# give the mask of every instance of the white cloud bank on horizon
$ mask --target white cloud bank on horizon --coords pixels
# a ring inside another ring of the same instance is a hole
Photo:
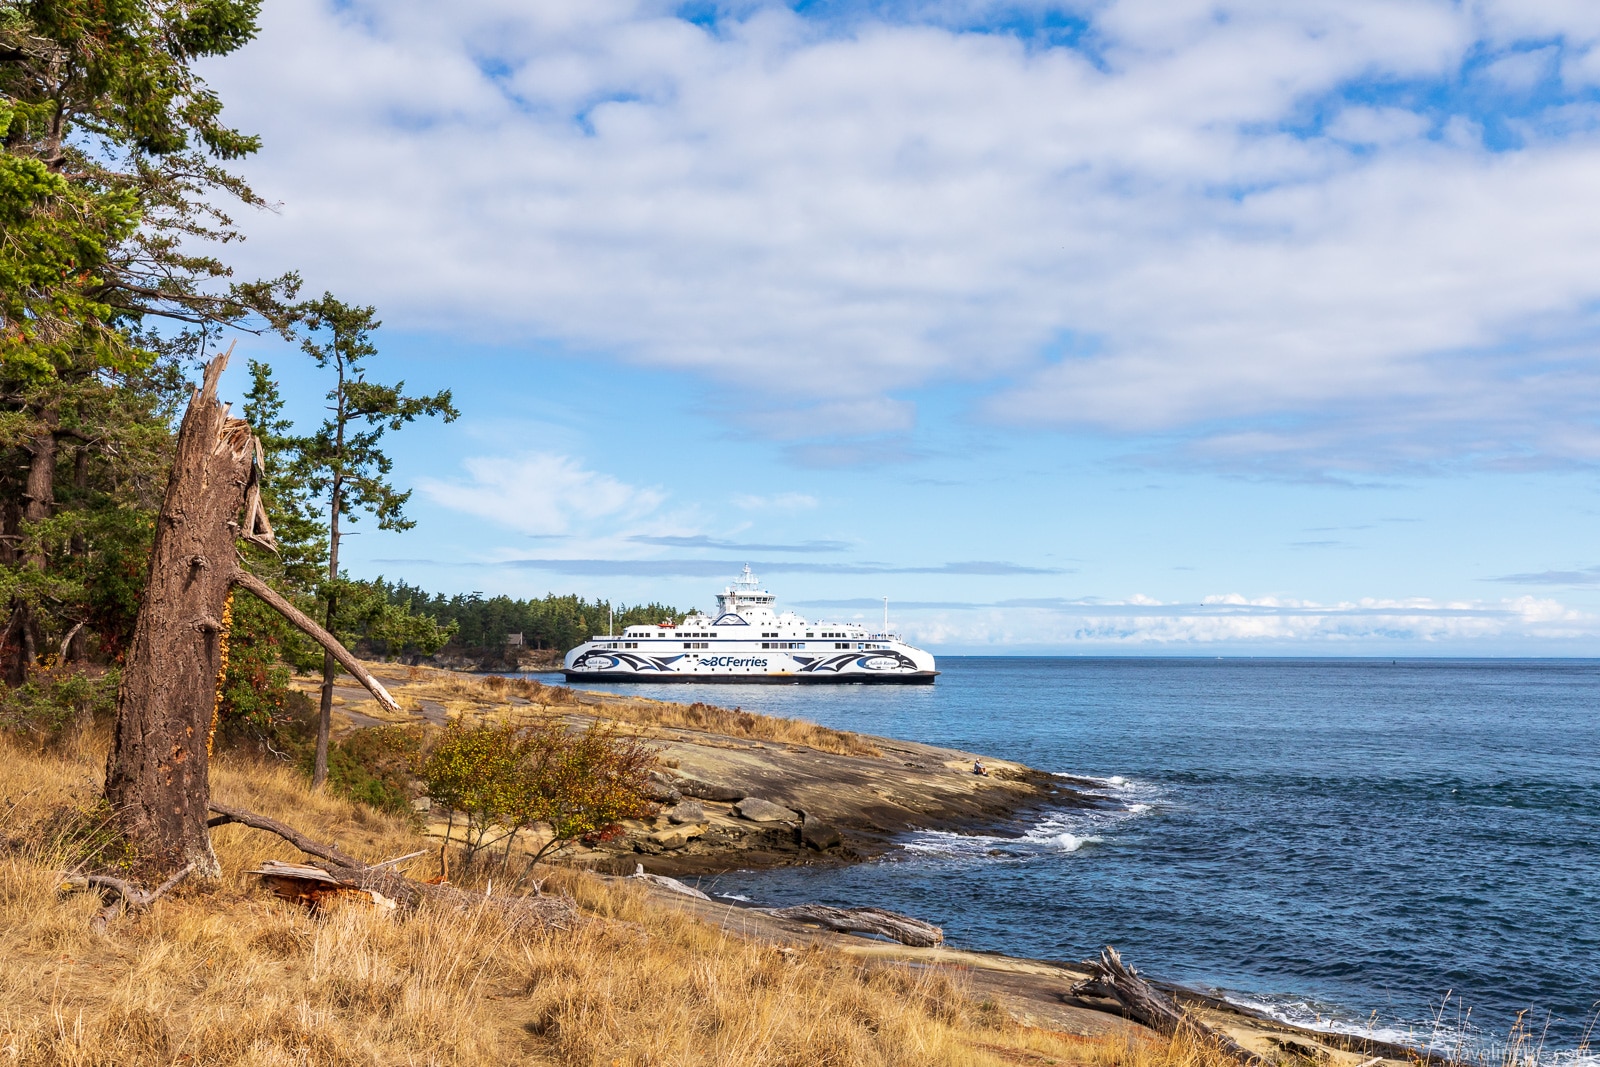
[[[1025,649],[1097,648],[1115,650],[1204,648],[1208,646],[1319,646],[1327,650],[1371,645],[1453,648],[1499,642],[1600,642],[1600,617],[1570,608],[1552,599],[1526,596],[1495,601],[1440,602],[1425,598],[1394,600],[1371,598],[1336,604],[1231,595],[1208,597],[1203,604],[1164,603],[1140,596],[1123,603],[1074,604],[1061,607],[1002,606],[961,610],[893,608],[895,624],[915,643],[968,648]]]
[[[1600,462],[1595,309],[1600,300],[1600,5],[1534,0],[1300,0],[1127,0],[1055,6],[1088,19],[1093,54],[931,23],[981,20],[985,4],[926,5],[922,20],[818,24],[776,5],[744,4],[712,30],[675,18],[665,3],[550,0],[546,3],[280,0],[265,7],[263,40],[213,70],[232,119],[266,140],[248,173],[283,213],[252,220],[251,264],[264,274],[306,263],[310,283],[379,304],[390,324],[519,340],[556,339],[576,349],[694,372],[717,388],[749,387],[802,413],[763,423],[816,436],[881,432],[886,413],[909,425],[905,391],[950,380],[981,385],[990,418],[1127,434],[1196,435],[1183,454],[1195,462],[1357,472],[1463,460],[1496,463]],[[1508,110],[1515,151],[1489,151],[1478,119],[1448,99],[1417,108],[1345,98],[1345,87],[1460,82]],[[1542,112],[1528,102],[1551,82],[1569,97]]]

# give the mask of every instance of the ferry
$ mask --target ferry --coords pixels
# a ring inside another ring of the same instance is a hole
[[[715,614],[694,613],[678,624],[628,625],[620,636],[597,636],[567,653],[562,671],[573,682],[828,683],[932,683],[937,674],[934,657],[888,632],[886,603],[884,632],[873,633],[858,624],[810,622],[792,612],[776,613],[774,595],[763,588],[747,564],[742,575],[718,595]]]

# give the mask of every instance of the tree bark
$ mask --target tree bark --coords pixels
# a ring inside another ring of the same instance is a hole
[[[146,868],[168,874],[192,862],[202,878],[220,873],[206,827],[209,800],[208,765],[224,646],[223,611],[237,570],[235,539],[253,464],[254,440],[247,422],[229,417],[216,395],[217,383],[229,357],[225,353],[206,364],[202,386],[194,392],[179,430],[172,470],[156,529],[146,588],[125,662],[105,791],[122,829]]]
[[[313,788],[319,788],[324,784],[327,774],[333,690],[338,671],[335,657],[329,652],[325,652],[319,703],[319,714],[312,782]],[[340,543],[339,523],[342,485],[342,479],[336,471],[330,493],[329,586],[325,623],[326,630],[333,630],[337,606],[338,559]],[[342,418],[336,444],[342,456],[343,445]],[[340,406],[342,415],[343,375],[341,367],[340,380]]]
[[[37,410],[38,430],[23,447],[30,457],[19,518],[29,526],[48,520],[53,510],[57,445],[54,431],[60,423],[56,408],[48,406]],[[36,660],[42,637],[40,621],[32,605],[26,599],[18,598],[13,601],[5,641],[6,662],[4,673],[8,684],[17,685],[25,683]],[[23,565],[42,571],[47,567],[47,557],[42,542],[36,541],[19,554]]]

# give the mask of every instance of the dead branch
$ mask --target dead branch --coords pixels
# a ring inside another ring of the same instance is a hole
[[[145,909],[176,886],[195,869],[196,863],[190,862],[153,890],[142,889],[127,881],[114,876],[98,874],[89,875],[69,874],[62,876],[62,889],[69,890],[98,890],[103,898],[112,897],[90,923],[95,932],[103,932],[108,922],[124,907]]]
[[[273,833],[288,841],[302,852],[325,860],[339,867],[355,870],[366,870],[366,865],[342,852],[334,846],[322,843],[308,837],[292,827],[276,820],[247,810],[222,804],[212,800],[208,808],[218,814],[207,822],[208,828],[233,823],[238,823],[253,828]]]
[[[258,577],[240,569],[233,578],[234,583],[244,588],[275,609],[287,620],[319,643],[353,676],[370,692],[383,708],[398,715],[402,709],[388,692],[341,643],[314,621],[296,608]]]
[[[769,911],[776,917],[816,924],[833,931],[874,934],[914,947],[933,947],[943,943],[942,929],[936,925],[879,908],[863,907],[843,909],[817,904],[803,904]]]
[[[404,856],[374,865],[364,864],[333,846],[316,841],[284,823],[259,814],[212,801],[209,809],[219,814],[207,824],[213,826],[236,823],[276,834],[303,852],[325,862],[312,870],[325,870],[329,882],[342,889],[357,889],[386,898],[409,910],[424,902],[464,912],[475,906],[492,906],[511,927],[535,926],[567,928],[576,909],[567,897],[509,896],[493,898],[445,884],[433,885],[411,881],[386,868],[420,853]],[[282,881],[289,866],[280,864],[270,875]],[[301,881],[323,882],[314,875]],[[316,894],[300,894],[313,900]]]
[[[1129,1017],[1168,1037],[1183,1030],[1194,1034],[1243,1064],[1265,1064],[1263,1058],[1247,1050],[1225,1034],[1205,1025],[1183,1011],[1174,999],[1154,986],[1123,963],[1118,952],[1108,945],[1098,959],[1089,963],[1091,977],[1071,988],[1074,995],[1106,997],[1120,1003]]]

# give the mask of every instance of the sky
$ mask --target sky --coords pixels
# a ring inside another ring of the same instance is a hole
[[[229,254],[244,278],[300,270],[308,290],[378,307],[376,378],[454,392],[460,420],[410,426],[390,440],[415,529],[399,535],[361,524],[342,550],[352,575],[402,578],[431,590],[533,596],[554,592],[701,608],[747,562],[785,604],[813,618],[877,620],[888,595],[895,629],[942,653],[1233,655],[1600,655],[1600,4],[1575,0],[1188,0],[658,3],[617,0],[266,0],[259,39],[204,69],[233,123],[264,140],[242,170],[273,209],[239,214],[249,240]],[[326,380],[292,347],[246,336],[224,387],[242,398],[244,357],[270,361],[303,428],[319,421]]]

